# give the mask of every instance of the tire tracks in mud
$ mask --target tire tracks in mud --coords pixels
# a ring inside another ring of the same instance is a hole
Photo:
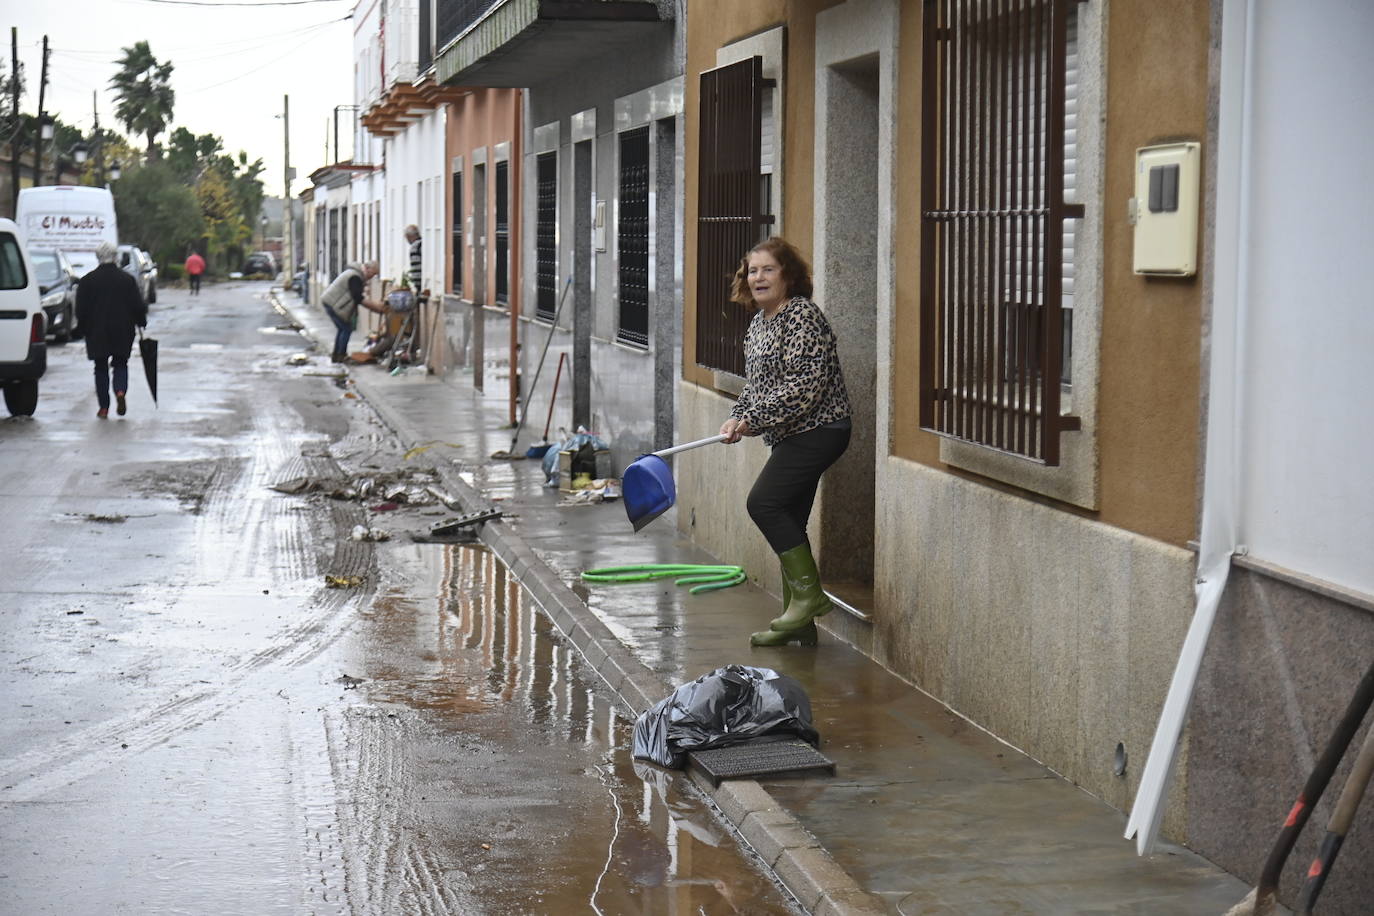
[[[340,912],[355,916],[382,916],[403,912],[411,916],[445,916],[452,913],[481,913],[480,901],[462,886],[470,884],[453,865],[438,862],[431,847],[406,819],[418,804],[414,765],[408,753],[421,720],[414,710],[356,706],[327,711],[323,720],[329,774],[316,774],[314,783],[328,779],[335,805],[326,824],[303,823],[308,845],[305,861],[322,863],[321,884],[341,874],[343,887],[334,887]],[[316,811],[314,818],[324,818],[324,812]]]
[[[334,544],[333,555],[321,562],[326,571],[335,576],[362,576],[367,583],[361,589],[318,588],[304,606],[302,619],[276,632],[264,646],[227,666],[224,680],[210,686],[186,685],[170,698],[138,712],[84,729],[48,746],[0,761],[0,803],[30,803],[197,727],[239,704],[244,694],[254,688],[266,689],[278,666],[296,666],[309,662],[330,646],[352,624],[352,616],[343,612],[355,602],[364,603],[373,593],[374,544],[350,539],[351,528],[365,520],[364,510],[356,504],[330,501],[326,515]],[[291,503],[287,497],[262,499],[253,489],[262,489],[265,478],[281,479],[259,467],[245,467],[256,462],[225,462],[211,480],[200,517],[202,526],[244,525],[244,515],[235,516],[231,507],[243,508],[256,525],[264,524],[264,505]],[[295,545],[303,572],[316,565],[310,557],[312,539],[303,524],[298,535],[283,538]],[[339,475],[343,472],[329,456],[311,455],[295,458],[316,474]],[[229,563],[251,565],[258,552],[255,537],[235,542]],[[276,549],[282,540],[279,536],[270,549]]]

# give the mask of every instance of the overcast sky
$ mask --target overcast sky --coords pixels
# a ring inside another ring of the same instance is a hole
[[[86,131],[92,125],[92,90],[97,90],[101,126],[124,130],[114,117],[114,101],[108,86],[123,48],[145,39],[158,60],[174,63],[171,84],[176,93],[172,128],[184,127],[196,134],[211,132],[223,137],[227,152],[247,151],[250,159],[263,158],[266,193],[280,197],[283,183],[282,95],[290,94],[291,160],[297,171],[293,193],[308,185],[307,175],[325,162],[326,125],[336,105],[352,103],[352,21],[347,18],[356,0],[331,0],[272,6],[260,0],[242,0],[260,6],[220,5],[225,0],[200,0],[201,6],[148,0],[66,0],[62,2],[21,2],[8,2],[1,22],[18,28],[19,53],[27,84],[22,109],[37,112],[42,37],[47,34],[51,51],[46,110]],[[347,112],[340,112],[343,155],[348,156]],[[10,34],[5,29],[3,52],[8,70]],[[146,139],[130,138],[136,149],[146,145]]]

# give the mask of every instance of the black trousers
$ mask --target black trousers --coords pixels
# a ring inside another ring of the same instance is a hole
[[[775,552],[780,554],[807,542],[806,527],[821,476],[846,450],[850,440],[851,428],[820,427],[782,440],[773,447],[771,455],[750,491],[747,502],[748,512]]]

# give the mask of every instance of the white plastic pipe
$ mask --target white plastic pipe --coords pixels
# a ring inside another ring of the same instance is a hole
[[[1136,839],[1138,855],[1148,855],[1154,848],[1176,759],[1178,741],[1185,725],[1200,666],[1229,573],[1231,557],[1238,547],[1240,470],[1237,452],[1243,415],[1245,318],[1249,291],[1249,205],[1251,176],[1250,151],[1255,31],[1254,0],[1226,0],[1222,20],[1221,105],[1217,156],[1216,249],[1209,354],[1210,362],[1201,533],[1195,611],[1174,672],[1124,836]]]
[[[722,434],[705,438],[687,443],[674,446],[651,453],[656,456],[662,458],[680,452],[720,442],[727,438]]]

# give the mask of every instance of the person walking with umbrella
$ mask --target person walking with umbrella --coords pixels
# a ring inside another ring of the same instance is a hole
[[[769,630],[752,634],[751,645],[780,646],[793,642],[814,646],[817,638],[814,618],[829,612],[832,604],[822,588],[806,529],[821,475],[847,450],[852,430],[851,411],[832,329],[818,306],[810,299],[813,290],[809,267],[798,251],[787,241],[774,236],[751,249],[742,260],[732,283],[731,301],[756,308],[744,340],[746,385],[720,432],[728,445],[744,437],[761,436],[772,452],[748,496],[747,511],[779,558],[782,576],[784,613],[771,621]]]
[[[98,266],[82,278],[78,286],[76,310],[77,324],[84,336],[87,356],[94,362],[94,377],[98,406],[97,417],[103,419],[108,416],[110,402],[111,368],[118,416],[127,412],[128,364],[137,328],[147,327],[147,309],[134,279],[115,264],[117,249],[113,244],[104,241],[97,250]]]

